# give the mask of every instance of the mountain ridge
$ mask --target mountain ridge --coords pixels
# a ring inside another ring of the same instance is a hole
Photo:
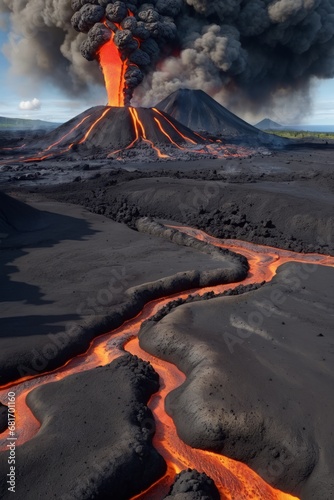
[[[0,116],[0,128],[4,129],[8,128],[9,129],[15,129],[19,130],[28,129],[34,129],[55,128],[62,124],[60,123],[50,122],[38,119],[32,119],[12,118],[8,117]]]

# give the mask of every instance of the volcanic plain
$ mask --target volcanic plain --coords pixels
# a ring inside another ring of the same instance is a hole
[[[334,340],[333,334],[334,222],[334,144],[314,140],[277,142],[257,136],[245,141],[235,137],[226,143],[225,154],[214,158],[211,153],[178,159],[145,161],[146,143],[135,156],[108,157],[77,149],[47,158],[27,161],[27,151],[14,157],[3,149],[0,170],[1,305],[0,320],[0,439],[0,497],[11,498],[8,481],[7,415],[8,391],[17,393],[16,497],[20,500],[133,498],[189,500],[196,499],[281,499],[330,500],[334,496],[332,416],[334,412],[333,394]],[[1,133],[1,148],[14,148],[32,140],[35,148],[46,149],[45,134],[30,132]],[[159,403],[159,393],[169,382],[168,370],[175,370],[180,383]],[[229,459],[226,473],[212,466],[212,455]],[[178,437],[159,438],[172,417]],[[183,457],[179,438],[194,452],[194,461]]]

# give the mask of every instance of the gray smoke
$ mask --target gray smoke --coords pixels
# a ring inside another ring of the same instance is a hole
[[[158,70],[152,70],[136,93],[136,101],[146,104],[165,96],[181,87],[202,89],[223,103],[239,111],[249,110],[257,111],[261,108],[271,108],[277,103],[276,109],[280,110],[283,96],[289,104],[289,115],[292,119],[306,111],[309,104],[309,87],[313,77],[329,78],[334,76],[334,0],[219,0],[215,1],[203,0],[186,0],[189,8],[182,10],[182,15],[177,17],[177,25],[179,36],[179,54],[165,58]],[[288,115],[282,111],[282,120]]]
[[[329,78],[334,76],[334,0],[151,0],[149,4],[139,0],[124,2],[109,0],[72,0],[72,6],[69,0],[0,0],[0,12],[9,14],[14,32],[22,38],[13,38],[6,51],[17,73],[47,78],[71,92],[85,89],[93,82],[102,82],[96,64],[86,62],[96,57],[99,47],[113,35],[123,57],[129,58],[127,73],[127,96],[136,88],[134,101],[148,105],[181,87],[200,88],[227,104],[259,107],[272,104],[278,97],[298,94],[305,101],[311,77]],[[135,15],[129,17],[129,10]]]

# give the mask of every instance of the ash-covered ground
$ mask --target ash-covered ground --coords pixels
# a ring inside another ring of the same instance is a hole
[[[18,377],[15,367],[36,368],[40,354],[52,335],[61,335],[69,323],[77,329],[73,342],[59,349],[56,357],[38,365],[42,371],[55,367],[87,345],[94,335],[111,327],[117,314],[137,314],[137,308],[127,308],[129,288],[162,280],[170,293],[192,285],[193,274],[181,279],[179,275],[195,270],[205,272],[230,266],[226,260],[219,264],[215,257],[198,249],[138,232],[137,221],[143,217],[192,226],[219,238],[243,240],[301,252],[334,255],[334,169],[333,145],[315,141],[241,157],[148,163],[137,163],[67,157],[29,163],[18,163],[0,166],[0,186],[2,191],[33,206],[33,211],[5,202],[1,208],[1,264],[5,278],[1,285],[1,375],[4,382]],[[253,290],[241,290],[241,295],[181,306],[141,332],[141,346],[185,369],[188,383],[169,398],[169,412],[175,419],[181,437],[189,444],[217,450],[248,463],[270,483],[303,499],[332,499],[334,480],[331,468],[333,443],[330,418],[334,411],[331,390],[333,378],[333,332],[332,281],[330,268],[312,268],[312,274],[288,264],[280,269],[272,284]],[[136,476],[139,490],[164,473],[164,464],[157,459],[150,440],[143,432],[140,419],[133,423],[139,407],[145,412],[149,395],[156,390],[154,375],[141,365],[137,368],[130,357],[118,363],[57,383],[54,390],[49,385],[37,390],[29,396],[29,404],[42,422],[47,422],[45,430],[22,448],[24,463],[18,499],[32,499],[56,496],[76,494],[78,498],[129,498],[135,493],[127,481]],[[251,312],[267,302],[278,289],[284,299],[283,305],[275,307],[263,327],[265,334],[254,333],[231,352],[221,339],[222,331],[237,332],[240,325],[231,325],[230,318],[239,315],[242,320]],[[123,462],[119,462],[111,443],[119,438],[119,418],[123,418],[131,450],[123,453]],[[70,459],[72,451],[54,468],[54,457],[63,457],[65,444],[57,435],[64,432],[66,421],[74,432],[67,434],[66,448],[76,449],[76,466]],[[107,404],[98,419],[104,424],[95,442],[96,422],[87,400],[92,397],[97,405]],[[205,353],[201,373],[195,374],[190,358],[197,343]],[[113,289],[110,301],[99,303],[99,291],[108,289],[111,278],[122,283]],[[288,273],[298,277],[301,272],[308,276],[297,290],[282,279]],[[78,485],[87,475],[90,470],[94,481],[94,490]],[[183,493],[182,476],[170,492],[170,499]],[[217,498],[215,487],[203,487],[207,498]],[[44,472],[37,482],[33,466],[37,462]],[[69,404],[73,405],[70,419],[60,422]],[[95,457],[102,457],[105,467],[94,470]],[[15,147],[15,139],[7,137],[1,147]],[[187,421],[196,421],[189,432],[184,425],[184,406]],[[184,401],[196,401],[201,409],[196,420],[196,409]],[[212,366],[214,381],[207,375],[205,362]],[[78,428],[89,438],[85,449]],[[182,337],[182,353],[173,347]],[[128,384],[120,384],[127,372],[131,373]],[[96,391],[102,382],[105,389],[97,399]],[[141,472],[146,460],[149,468],[145,477]],[[197,498],[189,486],[187,499]],[[2,482],[2,497],[10,498]],[[239,269],[241,284],[244,271],[241,262]],[[108,455],[105,446],[109,441],[112,452]],[[5,471],[6,461],[1,459],[1,472]],[[53,448],[53,458],[45,459]],[[83,382],[87,388],[80,397]],[[173,341],[167,337],[173,329]]]

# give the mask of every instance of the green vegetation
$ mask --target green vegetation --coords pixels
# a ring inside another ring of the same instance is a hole
[[[265,130],[265,132],[287,138],[292,139],[301,139],[309,137],[321,139],[326,140],[334,140],[334,132],[318,132],[306,131],[286,130]]]
[[[9,118],[0,116],[0,129],[4,130],[25,129],[34,129],[55,128],[58,124],[41,120],[22,119],[16,118]]]

